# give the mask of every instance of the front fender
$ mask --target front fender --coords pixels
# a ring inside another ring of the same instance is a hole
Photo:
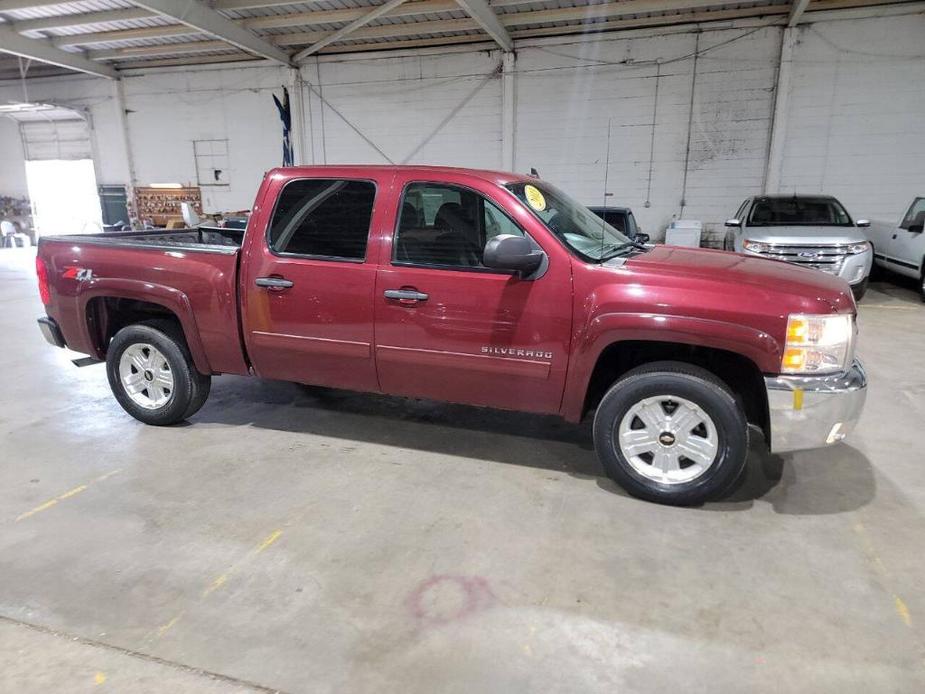
[[[575,339],[576,349],[570,362],[566,393],[563,399],[562,415],[569,421],[578,421],[583,414],[585,399],[594,369],[603,351],[612,345],[620,342],[645,341],[704,347],[729,351],[750,359],[763,374],[778,372],[782,354],[781,344],[768,333],[749,326],[704,318],[648,313],[615,312],[597,315]]]
[[[79,315],[86,318],[89,301],[98,298],[118,298],[142,301],[159,305],[173,313],[179,321],[196,368],[202,373],[207,374],[211,373],[211,368],[202,343],[189,298],[185,293],[173,287],[140,280],[120,278],[95,278],[80,284],[76,296]],[[83,320],[81,327],[85,344],[92,345],[98,357],[104,358],[104,345],[96,345],[90,333],[88,321]]]

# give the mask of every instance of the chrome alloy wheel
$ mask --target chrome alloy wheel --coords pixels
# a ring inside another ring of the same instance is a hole
[[[717,432],[713,421],[703,409],[689,400],[674,395],[659,395],[641,400],[630,408],[620,422],[614,441],[626,460],[636,472],[651,480],[665,484],[680,484],[692,481],[703,475],[716,461],[719,445]]]
[[[136,404],[147,409],[158,409],[168,403],[174,391],[174,378],[166,357],[152,345],[144,343],[135,343],[126,348],[119,361],[119,377],[125,391]]]

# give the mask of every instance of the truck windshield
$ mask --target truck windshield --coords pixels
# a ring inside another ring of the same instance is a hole
[[[586,260],[599,262],[640,249],[642,247],[586,208],[546,182],[533,181],[508,184],[507,188],[558,238],[569,248]]]
[[[852,222],[849,215],[836,199],[821,197],[794,197],[787,198],[758,198],[752,208],[748,222],[748,226],[797,226],[801,225],[822,226],[851,226]]]

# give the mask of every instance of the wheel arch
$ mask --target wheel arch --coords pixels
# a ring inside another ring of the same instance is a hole
[[[757,363],[751,358],[738,352],[708,345],[649,339],[629,339],[609,343],[600,351],[591,370],[581,405],[579,420],[595,409],[608,389],[621,377],[632,369],[650,363],[664,361],[676,361],[704,368],[723,382],[733,393],[741,405],[749,422],[761,428],[767,438],[769,431],[768,403],[763,374]]]
[[[98,358],[105,359],[108,345],[114,335],[123,327],[155,318],[165,318],[173,321],[179,326],[196,368],[201,374],[211,374],[211,368],[200,338],[194,315],[188,298],[183,292],[171,287],[133,280],[116,279],[112,280],[96,280],[79,294],[79,308],[88,342]]]

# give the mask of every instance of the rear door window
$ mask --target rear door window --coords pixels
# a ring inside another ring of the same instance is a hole
[[[272,251],[279,254],[294,255],[326,259],[360,261],[365,259],[368,238],[376,191],[374,183],[367,181],[328,179],[303,179],[289,182],[282,190],[273,217],[268,236],[268,242]]]

